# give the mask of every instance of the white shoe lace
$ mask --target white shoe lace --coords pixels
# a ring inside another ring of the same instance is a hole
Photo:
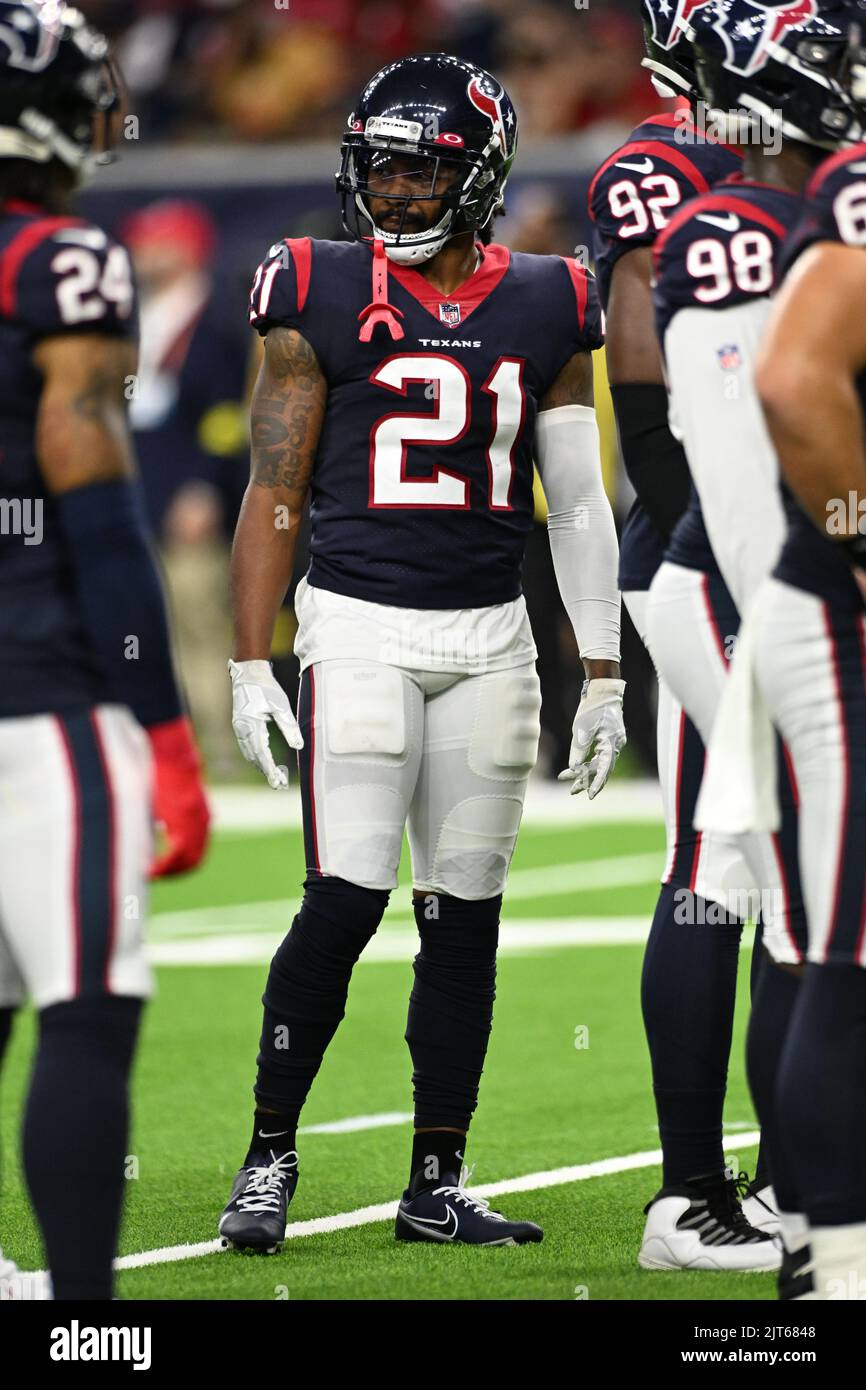
[[[298,1165],[298,1156],[295,1151],[291,1151],[276,1158],[271,1150],[272,1161],[271,1165],[248,1167],[249,1178],[243,1193],[237,1200],[238,1209],[247,1212],[278,1212],[282,1185],[291,1173]]]
[[[466,1189],[466,1185],[471,1179],[473,1168],[464,1165],[461,1169],[458,1185],[446,1186],[434,1189],[433,1195],[440,1195],[449,1197],[454,1201],[472,1210],[486,1219],[504,1221],[505,1217],[501,1213],[490,1210],[489,1199],[472,1196]]]

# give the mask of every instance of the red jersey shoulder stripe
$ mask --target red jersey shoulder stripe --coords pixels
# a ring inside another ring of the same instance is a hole
[[[586,268],[580,265],[574,258],[562,257],[572,283],[575,293],[578,321],[581,331],[584,326],[585,313],[588,295],[588,284]]]
[[[21,269],[26,259],[40,244],[62,228],[82,225],[80,219],[65,217],[51,217],[32,222],[22,228],[0,255],[0,315],[8,319],[14,315],[17,305],[17,287]]]
[[[816,196],[829,176],[849,161],[866,160],[866,142],[837,151],[819,165],[810,178],[806,186],[805,195],[808,198]]]
[[[649,140],[645,141],[630,141],[612,154],[597,170],[591,181],[587,197],[589,211],[591,218],[595,220],[592,208],[592,199],[597,182],[607,169],[632,155],[647,155],[663,159],[674,166],[692,185],[698,193],[707,192],[710,186],[706,178],[697,166],[685,155],[680,151],[659,141]]]
[[[297,311],[302,313],[308,296],[311,271],[312,250],[310,237],[303,238],[285,238],[285,243],[289,250],[295,266],[297,291]]]

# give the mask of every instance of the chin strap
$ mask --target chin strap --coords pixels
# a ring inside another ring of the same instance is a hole
[[[359,330],[359,341],[369,342],[376,325],[385,324],[394,340],[404,337],[404,331],[398,320],[403,317],[403,312],[389,304],[387,296],[387,259],[384,241],[377,237],[373,244],[373,301],[357,315],[361,326]]]

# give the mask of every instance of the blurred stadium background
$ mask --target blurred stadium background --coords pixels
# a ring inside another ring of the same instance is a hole
[[[254,269],[270,244],[283,236],[343,236],[333,184],[344,121],[364,81],[384,63],[409,52],[448,50],[495,70],[514,98],[520,119],[520,148],[498,237],[517,251],[569,254],[590,243],[585,194],[594,168],[633,124],[659,103],[639,62],[643,47],[636,7],[625,0],[428,0],[81,0],[81,9],[112,37],[129,89],[129,116],[118,162],[100,173],[83,197],[84,213],[127,241],[134,254],[142,299],[142,356],[132,412],[142,476],[172,598],[179,660],[212,780],[247,776],[231,735],[224,657],[229,639],[226,594],[229,540],[248,471],[245,398],[256,366],[257,345],[246,326],[246,299]],[[572,634],[555,589],[539,498],[538,522],[526,556],[525,587],[540,654],[544,736],[539,772],[553,776],[565,763],[581,674]],[[654,771],[654,699],[647,659],[624,614],[629,746],[618,775]],[[632,499],[618,460],[600,353],[597,390],[610,494],[620,521]],[[292,695],[298,683],[291,655],[294,625],[290,593],[274,651],[278,672]]]

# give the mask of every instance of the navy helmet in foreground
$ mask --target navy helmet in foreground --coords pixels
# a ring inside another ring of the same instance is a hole
[[[425,54],[403,58],[386,66],[367,83],[349,120],[341,147],[342,161],[337,181],[346,229],[355,239],[370,242],[381,237],[390,260],[411,266],[435,256],[451,237],[470,230],[483,236],[502,206],[504,191],[517,146],[517,119],[511,100],[498,80],[472,63],[444,54]],[[413,231],[409,204],[433,201],[441,205],[441,214],[434,226]],[[372,174],[376,183],[376,199],[386,198],[394,206],[382,225],[376,225],[367,199]],[[418,176],[410,192],[405,181],[408,172]],[[394,193],[384,191],[388,177],[394,177]]]

